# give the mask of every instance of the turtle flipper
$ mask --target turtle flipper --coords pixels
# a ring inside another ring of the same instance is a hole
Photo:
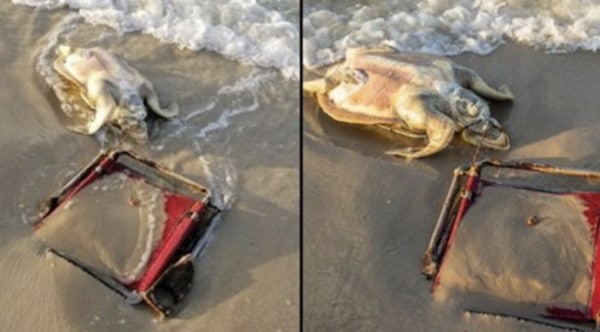
[[[152,86],[147,83],[141,89],[140,93],[145,102],[147,107],[153,112],[158,115],[164,118],[171,118],[179,114],[179,108],[178,104],[174,102],[170,104],[168,108],[162,108],[159,104],[158,97],[155,91]]]
[[[303,83],[303,90],[304,90],[311,93],[321,93],[321,94],[325,93],[331,88],[328,83],[326,79],[319,79],[315,80],[309,81]]]
[[[399,156],[407,158],[419,158],[431,155],[442,150],[447,147],[453,138],[456,131],[456,126],[452,120],[446,116],[440,113],[435,114],[430,114],[427,120],[427,126],[426,131],[428,139],[428,144],[424,147],[420,149],[414,148],[413,147],[401,149],[386,151],[386,154],[395,156]]]
[[[112,93],[111,85],[107,80],[93,80],[89,81],[86,87],[88,100],[95,101],[95,114],[93,120],[86,125],[84,133],[90,135],[95,133],[106,123],[110,120],[117,106],[116,102]]]
[[[472,90],[481,96],[500,101],[506,101],[513,100],[514,96],[509,89],[507,85],[502,85],[499,89],[495,89],[489,86],[477,73],[472,70],[468,68],[462,67],[457,68],[459,74],[464,75],[465,79],[465,83],[466,87]]]
[[[389,131],[395,134],[398,134],[407,137],[415,139],[421,139],[426,138],[426,135],[422,133],[418,133],[410,130],[406,127],[406,124],[378,124],[377,126],[381,128]]]

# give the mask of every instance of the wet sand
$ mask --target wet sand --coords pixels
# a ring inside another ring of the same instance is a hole
[[[179,121],[159,124],[148,146],[127,145],[137,152],[212,188],[216,195],[224,194],[233,205],[223,215],[208,249],[198,262],[192,291],[182,312],[172,320],[156,321],[151,311],[141,307],[132,307],[85,274],[56,258],[46,255],[43,247],[31,233],[38,203],[99,152],[101,145],[96,138],[73,134],[65,129],[59,117],[58,103],[35,69],[36,58],[44,44],[43,38],[68,12],[64,10],[49,12],[3,3],[0,7],[0,35],[0,99],[2,103],[0,183],[0,282],[0,326],[7,331],[236,331],[241,330],[298,331],[299,309],[299,186],[298,83],[284,78],[275,70],[262,69],[226,60],[214,53],[184,51],[139,34],[118,35],[109,29],[84,27],[76,31],[71,40],[82,45],[97,44],[119,52],[152,81],[163,103],[178,101],[182,115]],[[230,124],[208,130],[206,125],[217,121],[225,115]],[[214,175],[208,176],[204,168],[208,162]],[[261,83],[244,83],[258,76]],[[229,86],[228,90],[219,95],[220,88]]]
[[[431,157],[409,161],[384,155],[383,151],[411,144],[410,140],[393,138],[386,133],[335,122],[317,110],[314,101],[304,96],[303,193],[304,264],[303,268],[304,298],[304,322],[307,331],[347,330],[360,331],[444,331],[546,331],[554,328],[509,318],[464,313],[456,300],[436,301],[430,292],[431,284],[420,272],[422,258],[450,182],[453,169],[471,160],[476,149],[456,138],[447,149]],[[480,157],[528,160],[570,167],[600,170],[600,158],[596,154],[600,145],[600,111],[600,94],[596,92],[600,71],[597,54],[582,52],[560,55],[548,55],[523,46],[508,43],[487,56],[465,54],[455,58],[456,62],[474,69],[493,86],[507,83],[515,95],[514,103],[493,102],[491,106],[492,113],[507,129],[513,147],[507,152],[482,151]]]

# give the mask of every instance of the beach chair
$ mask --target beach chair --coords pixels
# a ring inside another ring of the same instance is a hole
[[[177,312],[191,287],[194,273],[194,260],[206,247],[219,210],[211,204],[210,193],[205,187],[172,172],[154,163],[123,150],[112,150],[101,153],[47,200],[42,204],[41,217],[35,225],[35,233],[45,244],[49,252],[65,260],[88,274],[131,303],[146,303],[162,317],[170,316]]]
[[[423,259],[423,273],[433,281],[432,290],[435,299],[443,301],[449,298],[469,312],[514,317],[566,328],[586,330],[594,328],[600,320],[600,246],[598,226],[600,221],[600,173],[524,162],[485,160],[457,168]]]

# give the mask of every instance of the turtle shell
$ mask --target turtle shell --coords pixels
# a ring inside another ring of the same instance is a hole
[[[436,82],[445,81],[454,81],[454,76],[452,62],[446,59],[431,55],[412,53],[400,53],[376,49],[372,50],[358,49],[352,49],[348,51],[346,61],[331,70],[329,75],[353,75],[358,72],[363,80],[337,79],[338,83],[328,90],[317,94],[317,101],[326,113],[336,120],[349,123],[370,125],[375,124],[406,125],[404,121],[398,117],[395,109],[398,104],[404,100],[412,102],[426,102],[427,98],[414,98],[419,96],[432,95],[440,95],[436,88]]]

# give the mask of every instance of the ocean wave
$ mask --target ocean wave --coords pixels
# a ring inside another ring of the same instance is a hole
[[[454,55],[466,52],[488,54],[509,39],[551,53],[579,50],[597,51],[600,47],[600,3],[592,0],[550,0],[546,1],[504,0],[456,0],[452,1],[432,0],[418,2],[390,0],[355,6],[330,6],[316,5],[305,10],[303,21],[303,64],[312,69],[341,59],[347,47],[388,44],[402,51],[426,52],[444,55]]]
[[[298,5],[296,1],[289,0],[273,3],[272,7],[283,7],[276,9],[269,8],[269,3],[250,0],[225,0],[218,3],[208,0],[24,0],[11,0],[15,3],[48,10],[66,7],[77,12],[88,24],[109,26],[120,32],[130,32],[139,31],[153,36],[163,42],[176,44],[180,47],[195,50],[204,50],[215,51],[230,59],[263,67],[272,67],[280,70],[284,76],[293,79],[299,79],[299,27],[287,13],[292,12]]]

